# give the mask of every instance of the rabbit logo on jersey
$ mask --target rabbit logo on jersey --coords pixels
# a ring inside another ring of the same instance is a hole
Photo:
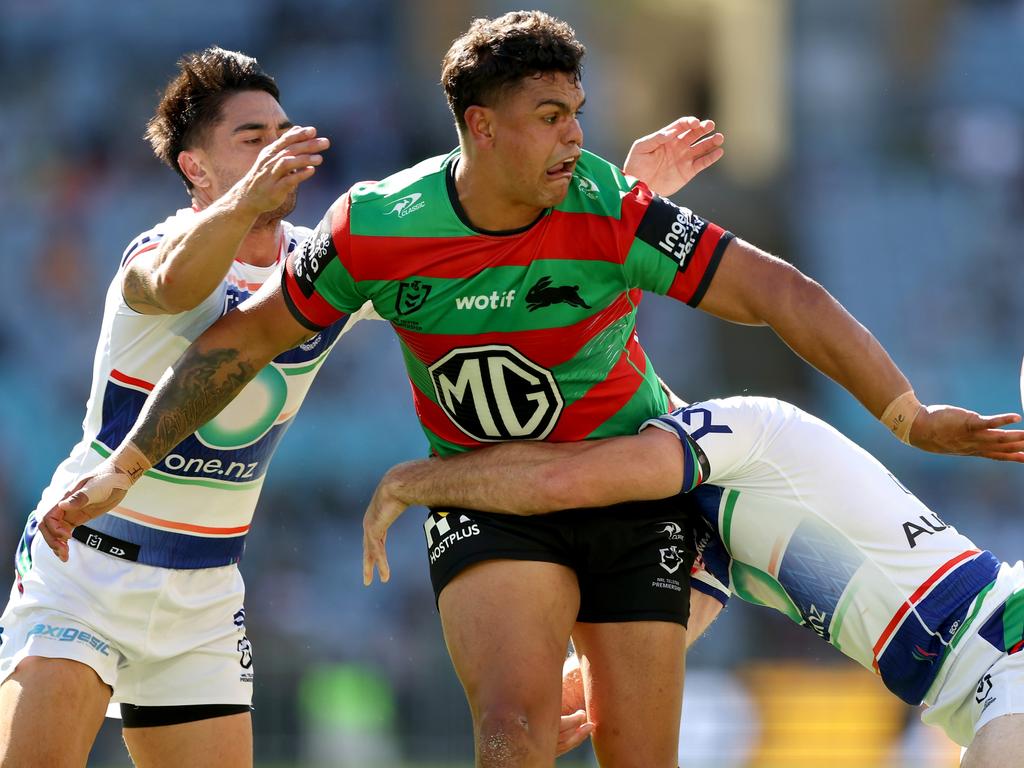
[[[449,521],[449,512],[435,513],[431,512],[424,523],[424,530],[428,547],[430,564],[434,564],[442,555],[456,543],[463,540],[480,534],[480,527],[464,514],[459,514],[457,519],[454,523]]]

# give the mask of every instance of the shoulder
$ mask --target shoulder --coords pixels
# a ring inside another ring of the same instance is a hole
[[[332,216],[336,236],[342,223],[351,235],[378,238],[433,237],[462,231],[448,199],[447,176],[448,163],[455,153],[428,159],[379,181],[357,183],[335,204]]]
[[[392,215],[396,218],[403,218],[426,204],[426,198],[445,190],[445,171],[450,154],[430,158],[378,181],[359,182],[350,189],[348,195],[353,215]]]
[[[568,193],[562,203],[557,206],[557,210],[572,213],[589,213],[617,218],[621,210],[623,197],[637,184],[636,180],[629,178],[614,164],[584,149],[575,169]]]
[[[122,254],[119,266],[123,268],[140,254],[155,249],[166,236],[187,226],[190,220],[197,214],[193,208],[185,208],[177,211],[162,222],[142,232],[132,239]]]

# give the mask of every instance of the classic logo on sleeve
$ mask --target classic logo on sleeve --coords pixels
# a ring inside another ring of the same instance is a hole
[[[385,215],[397,214],[398,218],[402,218],[426,206],[426,201],[421,200],[421,193],[411,193],[395,201],[389,210],[385,211]]]
[[[304,296],[308,298],[315,292],[315,282],[337,254],[329,228],[325,220],[302,246],[302,251],[294,261],[294,274],[296,283]]]
[[[684,270],[700,239],[707,226],[707,222],[687,208],[679,206],[656,195],[651,202],[637,230],[636,237],[660,251],[666,256],[676,261],[680,269]]]

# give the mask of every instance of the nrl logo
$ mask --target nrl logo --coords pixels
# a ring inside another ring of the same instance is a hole
[[[422,208],[426,205],[426,201],[420,201],[421,193],[412,193],[397,200],[388,211],[385,212],[385,215],[397,214],[399,218],[403,218],[408,215]]]
[[[413,281],[400,283],[395,308],[398,315],[406,315],[414,312],[421,308],[433,287],[418,280]]]
[[[682,555],[679,551],[677,546],[673,545],[667,548],[661,548],[659,551],[661,556],[661,560],[660,564],[668,573],[673,574],[678,570],[683,561]]]

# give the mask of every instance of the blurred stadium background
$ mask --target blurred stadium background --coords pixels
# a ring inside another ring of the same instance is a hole
[[[562,0],[534,4],[570,21],[589,48],[585,74],[587,147],[621,163],[630,141],[684,113],[713,117],[727,136],[727,158],[675,199],[792,262],[829,287],[888,347],[926,402],[953,402],[987,412],[1017,411],[1024,301],[1020,247],[1024,233],[1024,5],[1020,0]],[[293,221],[312,225],[332,199],[356,180],[381,177],[421,157],[446,152],[456,140],[437,80],[439,58],[471,18],[515,7],[487,0],[303,0],[142,0],[0,0],[0,251],[10,282],[0,309],[0,550],[13,555],[17,534],[52,470],[78,438],[105,288],[127,241],[186,202],[180,182],[153,158],[140,135],[178,55],[214,43],[255,54],[281,85],[283,105],[295,122],[316,125],[334,141],[326,163],[302,192]],[[392,583],[363,590],[359,570],[361,514],[379,474],[394,462],[424,455],[396,345],[386,327],[364,324],[335,352],[276,459],[245,559],[249,628],[256,652],[256,754],[262,766],[464,766],[472,761],[468,712],[444,649],[427,577],[419,513],[407,514],[392,533]],[[689,657],[683,766],[726,768],[943,768],[956,765],[958,752],[862,671],[780,616],[734,603]],[[797,359],[768,331],[727,325],[652,296],[641,314],[641,337],[663,377],[688,399],[748,392],[784,397],[827,419],[873,452],[948,521],[1006,560],[1024,555],[1024,468],[924,455],[898,445],[852,398]],[[102,734],[89,765],[129,765],[113,723]],[[559,764],[593,765],[586,747]]]

